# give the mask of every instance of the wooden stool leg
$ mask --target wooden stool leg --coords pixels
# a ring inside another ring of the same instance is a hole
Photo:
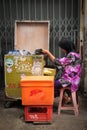
[[[60,91],[59,103],[58,110],[58,115],[60,115],[60,113],[62,105],[63,94],[64,90],[62,88]]]
[[[76,92],[72,92],[71,95],[72,93],[72,99],[74,107],[74,112],[77,117],[78,115],[79,114],[77,101],[76,98],[77,100],[76,96]]]
[[[60,91],[59,101],[58,110],[58,115],[60,115],[61,110],[74,110],[75,116],[78,116],[79,113],[78,108],[78,100],[77,95],[78,97],[77,92],[71,92],[70,87],[65,87],[67,88],[61,88]],[[71,93],[73,106],[72,105],[72,104],[68,106],[63,105],[65,106],[62,105],[64,91],[68,89],[69,90],[70,90]]]

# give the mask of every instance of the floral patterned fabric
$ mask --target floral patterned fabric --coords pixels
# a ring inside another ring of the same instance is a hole
[[[73,92],[78,90],[79,85],[81,77],[82,69],[81,62],[81,58],[79,53],[74,52],[70,52],[66,57],[61,58],[57,58],[56,57],[55,62],[61,65],[63,69],[61,78],[60,78],[56,80],[55,81],[55,88],[58,88],[60,86],[65,87],[69,85],[71,86],[71,91]],[[56,92],[56,89],[55,90]]]

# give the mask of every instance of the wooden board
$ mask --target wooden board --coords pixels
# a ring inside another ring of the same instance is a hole
[[[31,51],[29,52],[36,50],[34,49],[42,48],[50,50],[49,49],[49,21],[16,21],[15,24],[15,49],[20,50],[24,50]]]

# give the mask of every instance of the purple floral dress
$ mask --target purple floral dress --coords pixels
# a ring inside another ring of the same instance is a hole
[[[75,52],[71,52],[65,57],[61,58],[57,58],[54,60],[63,66],[63,69],[62,74],[61,78],[60,78],[56,80],[55,81],[55,87],[59,88],[57,87],[59,86],[65,87],[69,85],[71,86],[71,91],[74,92],[78,90],[79,85],[82,71],[81,61],[81,57],[80,54],[79,54]]]

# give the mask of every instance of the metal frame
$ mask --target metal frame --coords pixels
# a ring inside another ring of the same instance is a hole
[[[50,20],[50,44],[49,48],[54,55],[58,57],[59,56],[61,56],[60,50],[58,49],[57,48],[57,44],[60,39],[64,36],[71,37],[71,38],[74,42],[76,45],[78,34],[79,34],[79,30],[80,22],[79,24],[80,1],[78,0],[13,0],[0,0],[0,65],[3,66],[3,58],[4,54],[8,52],[8,50],[13,50],[14,48],[14,28],[15,20],[43,20]],[[63,8],[64,6],[64,9],[61,9]],[[68,16],[69,13],[69,18]],[[64,10],[64,13],[63,11]]]

